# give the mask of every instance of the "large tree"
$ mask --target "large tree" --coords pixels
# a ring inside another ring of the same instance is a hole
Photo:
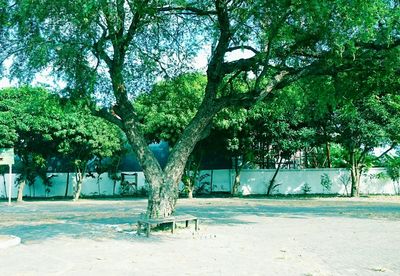
[[[232,106],[245,105],[250,106],[263,99],[274,90],[282,88],[301,78],[312,75],[332,74],[363,63],[366,53],[388,50],[399,45],[399,7],[396,1],[378,0],[369,1],[287,0],[260,1],[228,0],[185,1],[103,0],[50,1],[11,0],[0,6],[6,15],[2,16],[1,46],[4,50],[1,56],[13,56],[12,74],[22,79],[32,75],[32,69],[51,69],[54,74],[69,83],[68,91],[87,99],[89,95],[111,100],[113,107],[103,109],[101,113],[124,131],[142,167],[150,189],[147,214],[151,217],[167,217],[174,211],[178,193],[178,186],[187,160],[198,141],[202,139],[212,119],[221,109]],[[151,78],[160,73],[172,75],[190,63],[190,59],[203,42],[211,49],[207,67],[207,82],[202,103],[171,151],[166,167],[162,168],[148,147],[130,99],[142,89],[150,85]],[[237,77],[245,81],[250,79],[246,91],[237,91],[232,84]],[[244,49],[253,54],[250,58],[235,59],[233,54]]]

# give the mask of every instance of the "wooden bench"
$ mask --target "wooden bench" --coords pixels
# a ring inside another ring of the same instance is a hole
[[[171,216],[166,218],[154,219],[150,219],[146,218],[138,220],[138,233],[140,233],[143,225],[146,232],[146,236],[149,237],[151,229],[151,226],[165,224],[170,224],[171,226],[171,233],[174,233],[174,231],[176,227],[176,223],[179,222],[185,222],[187,228],[189,224],[189,221],[194,221],[195,223],[195,231],[198,231],[199,222],[198,218],[191,215],[179,215],[175,216]]]

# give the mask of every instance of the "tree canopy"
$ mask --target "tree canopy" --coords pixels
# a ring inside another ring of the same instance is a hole
[[[16,153],[22,161],[21,174],[19,179],[20,187],[18,196],[21,201],[25,182],[33,183],[37,176],[45,176],[48,166],[47,162],[52,158],[67,158],[81,172],[85,172],[87,163],[94,158],[110,157],[121,148],[121,134],[117,127],[112,125],[100,118],[91,115],[89,111],[83,107],[63,103],[59,97],[42,88],[21,87],[0,90],[0,120],[4,120],[6,128],[12,135],[2,135],[0,147],[14,147]]]

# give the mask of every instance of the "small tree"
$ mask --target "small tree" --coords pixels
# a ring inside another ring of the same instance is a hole
[[[394,190],[395,194],[400,195],[400,159],[399,155],[395,156],[393,156],[387,155],[385,159],[386,159],[384,163],[385,165],[388,176],[390,177],[393,183]]]
[[[120,174],[120,168],[121,161],[123,157],[126,153],[127,151],[123,144],[121,144],[121,147],[116,151],[114,153],[110,158],[110,162],[107,165],[107,173],[109,178],[113,180],[113,197],[115,194],[117,181],[121,181],[122,178]]]
[[[382,55],[382,63],[377,64],[372,60],[369,68],[374,68],[374,75],[368,70],[353,70],[339,73],[331,77],[324,77],[310,80],[306,85],[310,96],[306,102],[309,109],[309,114],[321,114],[313,120],[313,127],[319,136],[316,144],[333,143],[340,145],[338,149],[343,158],[343,162],[338,162],[345,165],[349,170],[351,178],[351,185],[350,196],[359,196],[361,174],[375,162],[376,158],[372,154],[374,148],[385,146],[394,147],[399,141],[398,129],[400,125],[399,114],[400,99],[397,94],[400,83],[397,74],[390,66],[386,67],[385,63],[392,63],[392,55],[397,51],[390,51]],[[320,113],[315,113],[318,109]]]
[[[37,175],[38,176],[42,170],[47,170],[47,159],[57,155],[56,146],[56,142],[54,139],[54,133],[58,131],[60,126],[61,109],[58,97],[52,95],[47,91],[40,88],[24,87],[16,88],[4,89],[0,91],[0,105],[5,111],[5,116],[0,116],[6,119],[13,128],[10,132],[11,134],[7,140],[15,149],[16,154],[20,157],[22,166],[20,175],[17,180],[18,184],[18,190],[17,201],[22,201],[23,191],[26,183],[33,186]]]
[[[93,116],[82,106],[80,110],[70,107],[66,107],[61,129],[55,135],[59,140],[58,151],[72,163],[75,169],[75,178],[73,198],[74,201],[78,200],[80,196],[83,184],[87,171],[89,162],[94,160],[112,156],[121,147],[120,132],[115,126],[111,125],[103,120]]]
[[[320,183],[323,188],[323,192],[330,192],[331,190],[332,184],[333,184],[328,174],[327,173],[323,173],[321,176],[321,179]]]
[[[220,112],[214,120],[216,131],[214,135],[214,142],[217,135],[220,142],[224,148],[223,152],[232,160],[232,164],[235,175],[231,193],[236,196],[239,192],[241,172],[244,167],[251,166],[254,156],[253,146],[254,125],[250,122],[251,112],[247,109],[242,108],[238,109],[226,109]]]

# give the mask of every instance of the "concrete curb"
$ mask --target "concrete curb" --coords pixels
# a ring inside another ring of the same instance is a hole
[[[18,245],[21,243],[21,239],[19,237],[10,235],[0,235],[0,249],[3,249]]]

